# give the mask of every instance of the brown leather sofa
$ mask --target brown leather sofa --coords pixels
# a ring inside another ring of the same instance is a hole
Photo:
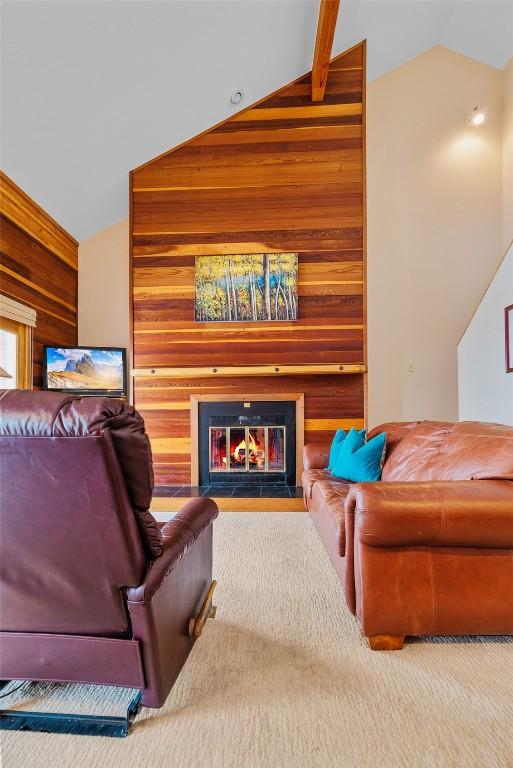
[[[305,445],[303,485],[305,503],[343,587],[347,605],[356,616],[373,649],[400,649],[407,635],[500,635],[513,633],[513,427],[473,422],[450,423],[426,422],[384,423],[370,432],[369,437],[383,431],[387,433],[386,455],[381,482],[353,484],[334,477],[326,469],[330,445]]]
[[[209,498],[193,499],[165,525],[159,525],[149,511],[153,482],[151,452],[142,417],[130,406],[111,398],[82,398],[49,392],[7,391],[0,392],[1,509],[0,604],[0,679],[82,682],[140,689],[140,701],[147,707],[162,707],[202,627],[192,620],[199,614],[212,580],[212,523],[218,513],[217,505]],[[201,623],[211,607],[204,604]]]

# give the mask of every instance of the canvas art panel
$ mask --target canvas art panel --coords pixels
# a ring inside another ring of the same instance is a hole
[[[195,320],[199,322],[245,322],[268,321],[293,321],[298,319],[298,293],[297,289],[298,269],[298,253],[261,253],[206,256],[197,256],[195,260]]]

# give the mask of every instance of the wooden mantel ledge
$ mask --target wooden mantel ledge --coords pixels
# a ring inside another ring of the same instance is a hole
[[[137,378],[187,378],[210,377],[214,375],[222,377],[227,376],[268,376],[293,375],[348,374],[363,373],[367,370],[365,365],[352,363],[336,363],[334,364],[287,365],[228,366],[220,367],[188,367],[184,368],[172,367],[138,368],[131,370],[132,375]]]

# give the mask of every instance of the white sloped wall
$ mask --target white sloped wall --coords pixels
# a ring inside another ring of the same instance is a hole
[[[504,309],[513,303],[513,245],[511,245],[505,257],[458,346],[459,419],[497,422],[513,426],[513,373],[506,373],[505,358],[505,332]]]

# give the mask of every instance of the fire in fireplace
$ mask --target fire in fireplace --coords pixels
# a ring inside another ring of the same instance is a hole
[[[278,472],[282,473],[286,471],[285,438],[286,426],[270,426],[222,427],[210,426],[209,459],[210,472],[227,472],[231,471],[244,472]]]
[[[200,484],[207,485],[218,483],[281,483],[295,485],[295,402],[282,401],[200,403],[199,416],[199,454]]]

